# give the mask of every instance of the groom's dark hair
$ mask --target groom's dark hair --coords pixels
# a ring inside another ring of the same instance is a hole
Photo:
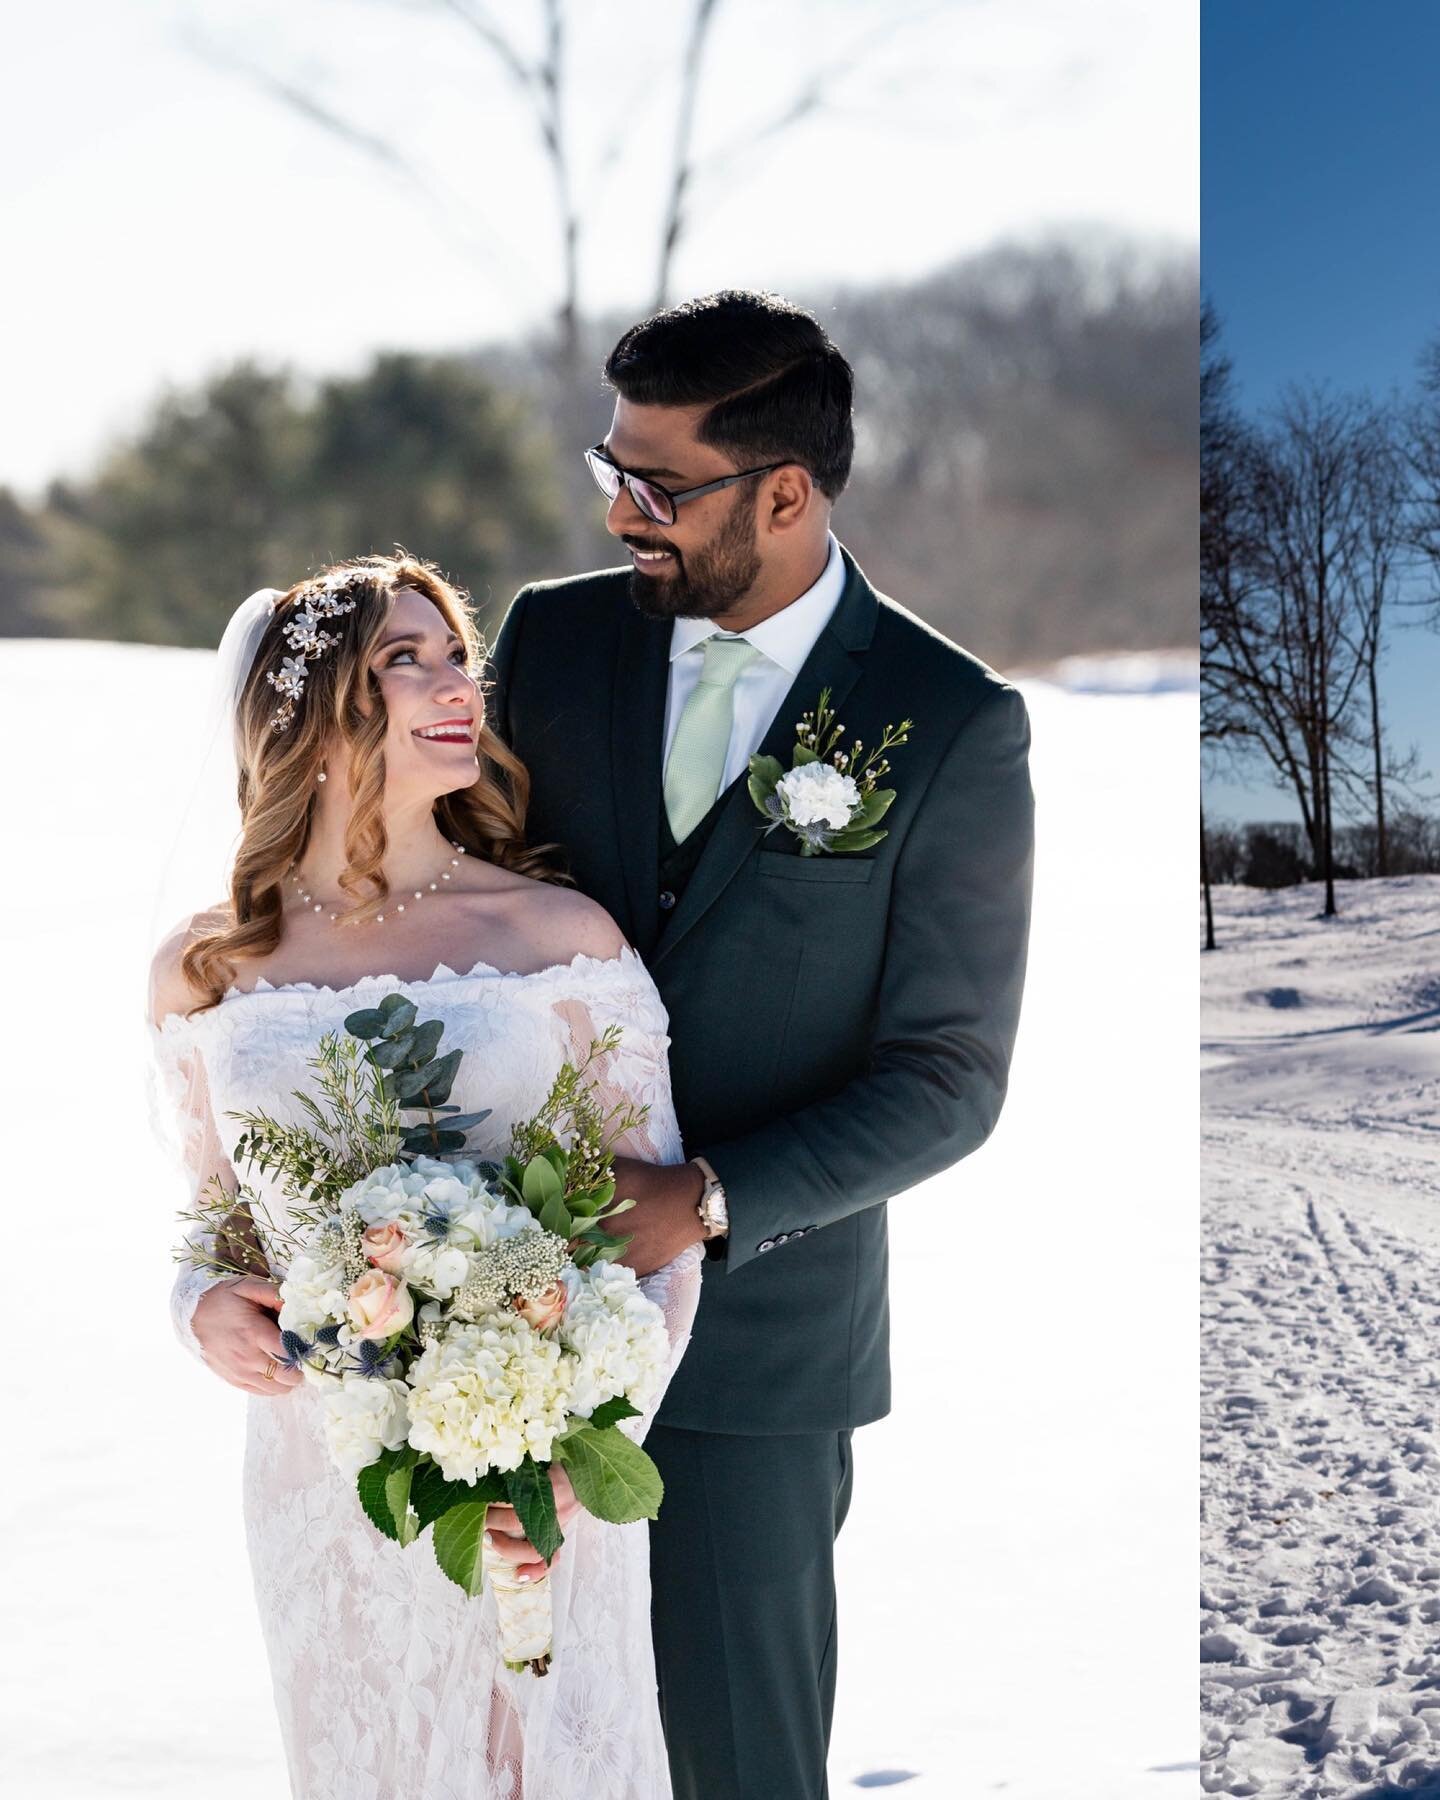
[[[812,314],[774,294],[728,290],[681,303],[632,326],[615,345],[604,366],[607,380],[624,399],[640,405],[710,407],[697,430],[700,441],[725,452],[740,466],[790,460],[804,466],[828,499],[836,500],[848,480],[854,450],[852,369]]]

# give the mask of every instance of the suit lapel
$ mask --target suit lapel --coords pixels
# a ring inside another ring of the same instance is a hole
[[[646,956],[652,950],[656,934],[659,834],[664,718],[671,628],[668,623],[648,621],[629,606],[623,618],[612,700],[611,745],[612,787],[616,812],[616,842],[630,917],[622,922],[631,944]]]
[[[776,756],[787,768],[795,740],[795,723],[802,712],[813,709],[823,688],[830,688],[832,707],[842,709],[862,671],[864,654],[872,639],[878,608],[875,593],[851,557],[842,550],[848,574],[841,600],[785,697],[760,746],[758,754]],[[749,795],[747,777],[743,772],[722,798],[715,826],[679,903],[668,922],[651,960],[658,965],[693,927],[725,889],[759,841],[764,822]],[[658,804],[654,831],[658,835]]]

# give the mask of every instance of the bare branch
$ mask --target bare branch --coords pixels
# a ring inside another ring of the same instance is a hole
[[[685,224],[685,203],[693,171],[691,146],[696,102],[705,49],[719,0],[698,0],[684,56],[669,193],[661,231],[654,308],[656,312],[666,305],[673,261]]]

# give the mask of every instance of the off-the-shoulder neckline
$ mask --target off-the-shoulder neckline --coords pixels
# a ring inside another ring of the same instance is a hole
[[[253,988],[243,990],[232,984],[215,1006],[195,1015],[167,1013],[154,1028],[163,1031],[174,1024],[189,1025],[219,1014],[222,1008],[238,1001],[277,996],[346,996],[379,986],[418,988],[444,983],[477,979],[519,983],[569,973],[596,972],[643,963],[638,952],[626,944],[615,957],[603,958],[580,952],[567,962],[555,963],[534,971],[504,971],[482,959],[463,972],[440,962],[428,978],[402,978],[390,972],[363,976],[350,983],[337,986],[303,981],[272,983],[259,976]]]

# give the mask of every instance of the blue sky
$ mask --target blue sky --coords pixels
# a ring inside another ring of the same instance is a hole
[[[1202,12],[1202,266],[1205,288],[1221,314],[1240,399],[1247,412],[1264,410],[1290,381],[1324,380],[1337,390],[1367,389],[1379,396],[1412,388],[1418,353],[1440,330],[1440,178],[1436,148],[1440,95],[1440,5],[1422,0],[1204,0]],[[1419,746],[1432,794],[1440,797],[1440,634],[1408,629],[1395,635],[1382,676],[1382,696],[1392,739]],[[1296,807],[1259,775],[1252,790],[1219,781],[1207,785],[1208,811],[1237,820],[1299,817]]]

